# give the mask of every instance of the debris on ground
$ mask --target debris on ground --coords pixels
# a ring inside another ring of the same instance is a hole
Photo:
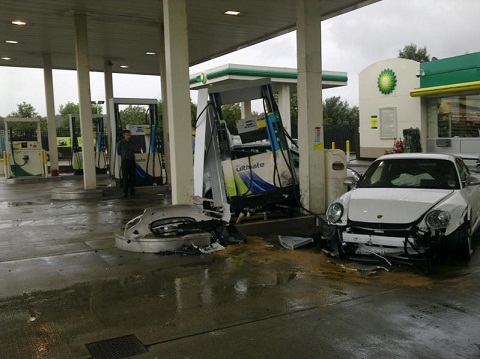
[[[174,254],[185,255],[191,255],[210,254],[219,251],[223,250],[226,248],[217,242],[214,242],[209,245],[201,247],[197,246],[192,243],[183,245],[181,249],[173,251],[161,251],[154,254],[162,256],[170,255]]]
[[[366,265],[352,262],[347,265],[341,265],[342,269],[346,271],[355,271],[368,276],[376,274],[380,271],[384,271],[388,272],[391,271],[387,268],[382,266],[374,265]]]
[[[204,247],[198,247],[193,244],[191,245],[199,251],[204,254],[210,254],[215,252],[220,251],[225,249],[226,248],[217,242],[216,242]]]
[[[337,252],[330,251],[326,249],[322,248],[321,250],[326,256],[330,257],[337,258],[339,257]]]
[[[309,237],[300,237],[294,236],[280,235],[278,236],[280,244],[284,247],[284,248],[292,250],[297,248],[314,242],[314,239]]]

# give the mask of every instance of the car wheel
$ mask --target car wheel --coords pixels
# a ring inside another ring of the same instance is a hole
[[[455,257],[462,260],[470,260],[472,252],[472,248],[471,241],[472,237],[469,231],[469,226],[465,223],[455,231],[449,236],[449,248]]]

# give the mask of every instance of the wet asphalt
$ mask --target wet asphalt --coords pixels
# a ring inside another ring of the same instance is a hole
[[[480,358],[480,247],[477,236],[474,246],[476,250],[471,261],[435,264],[428,275],[411,265],[363,264],[341,260],[324,251],[318,241],[294,250],[287,250],[279,244],[278,234],[313,236],[323,230],[311,216],[281,219],[261,218],[245,222],[237,227],[246,237],[246,243],[228,245],[225,250],[208,255],[162,255],[125,252],[115,248],[113,232],[149,206],[171,203],[167,187],[138,188],[136,197],[124,199],[121,190],[113,185],[107,176],[98,178],[101,198],[59,200],[51,198],[59,191],[82,191],[81,176],[61,176],[56,178],[17,182],[0,181],[0,358],[122,358],[219,358]],[[139,341],[132,343],[114,339],[131,335]]]

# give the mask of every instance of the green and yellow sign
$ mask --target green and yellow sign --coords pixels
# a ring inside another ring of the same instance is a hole
[[[378,78],[377,83],[379,91],[383,94],[387,95],[391,93],[392,93],[396,86],[397,81],[396,76],[396,74],[390,69],[385,69],[379,74]]]

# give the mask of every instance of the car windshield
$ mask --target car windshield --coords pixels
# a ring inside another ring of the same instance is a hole
[[[441,159],[421,158],[410,158],[408,159],[387,159],[375,161],[367,170],[358,183],[356,188],[410,188],[433,189],[459,189],[460,187],[458,175],[454,163],[450,161]]]

